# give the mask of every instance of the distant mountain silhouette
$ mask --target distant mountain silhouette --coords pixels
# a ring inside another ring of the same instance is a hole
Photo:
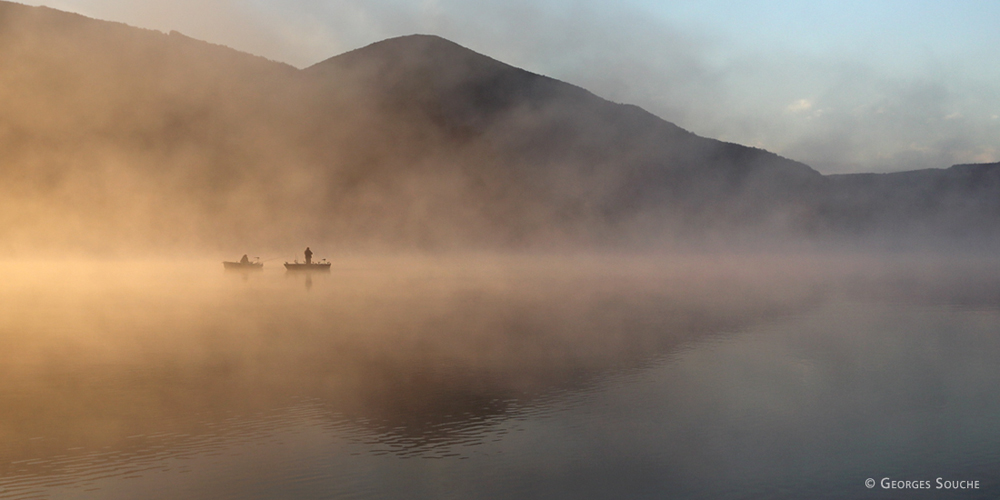
[[[1,240],[9,250],[26,251],[40,247],[86,249],[277,247],[289,241],[328,241],[348,247],[530,247],[540,245],[659,245],[685,241],[771,241],[782,238],[918,241],[922,238],[992,240],[999,232],[997,165],[959,166],[940,171],[824,176],[807,166],[766,151],[696,136],[635,106],[612,103],[572,85],[515,68],[435,36],[418,35],[389,39],[327,60],[303,70],[175,34],[144,30],[44,8],[0,2],[0,180]]]
[[[1000,231],[1000,163],[956,165],[945,169],[932,169],[880,174],[853,174],[828,176],[831,184],[819,206],[818,219],[836,234],[844,234],[904,242],[917,242],[925,238],[964,243],[995,243]]]

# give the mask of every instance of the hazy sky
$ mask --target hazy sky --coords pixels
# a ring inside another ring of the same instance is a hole
[[[390,37],[415,33],[436,34],[513,65],[579,85],[610,100],[635,104],[701,135],[761,147],[807,163],[825,173],[901,170],[1000,160],[1000,1],[849,0],[769,1],[681,0],[677,1],[503,0],[24,0],[28,2],[161,31],[176,30],[190,36],[304,67],[334,55]]]

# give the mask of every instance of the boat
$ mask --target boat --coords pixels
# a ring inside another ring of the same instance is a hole
[[[313,263],[290,263],[286,262],[284,265],[287,271],[329,271],[331,267],[331,263],[327,262]]]
[[[312,257],[313,253],[308,246],[304,251],[305,263],[299,263],[297,259],[292,263],[285,262],[284,265],[287,271],[330,271],[331,264],[324,259],[320,262],[312,262]]]
[[[254,270],[262,270],[263,266],[263,262],[236,262],[224,261],[223,263],[225,270],[245,270],[249,271]]]

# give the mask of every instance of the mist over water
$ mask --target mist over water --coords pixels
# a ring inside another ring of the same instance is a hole
[[[967,497],[984,498],[997,492],[997,396],[1000,299],[996,267],[987,261],[702,255],[638,256],[578,254],[574,256],[491,255],[336,258],[331,273],[290,273],[270,264],[261,273],[224,272],[218,262],[6,262],[0,296],[0,498],[281,498],[288,497],[536,498],[676,496],[680,498],[739,498],[783,488],[782,498],[861,496],[865,477],[943,475],[982,480],[985,488]]]
[[[929,248],[995,250],[1000,242],[1000,166],[992,164],[882,175],[825,176],[807,165],[763,150],[697,136],[635,106],[611,102],[574,85],[525,71],[435,36],[417,35],[389,39],[318,63],[303,70],[183,36],[138,29],[48,9],[0,3],[0,255],[19,258],[207,256],[246,246],[267,255],[304,241],[337,251],[499,251],[608,249],[638,251],[706,247],[730,250],[751,247]]]
[[[529,73],[435,36],[403,36],[335,57],[303,70],[191,39],[0,1],[0,256],[0,325],[0,498],[899,498],[898,492],[864,488],[865,478],[980,480],[981,486],[956,498],[1000,497],[1000,362],[1000,267],[994,254],[1000,240],[1000,164],[962,165],[940,170],[832,176],[766,151],[696,136],[635,106],[613,103],[566,83]],[[327,273],[286,272],[279,263],[301,253],[300,241],[333,264]],[[235,260],[245,250],[265,261],[263,271],[224,272],[219,260]]]

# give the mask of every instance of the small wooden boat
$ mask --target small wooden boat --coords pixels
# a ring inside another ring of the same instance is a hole
[[[284,265],[287,271],[329,271],[331,267],[331,263],[327,262],[313,263],[290,263],[286,262]]]
[[[225,270],[243,270],[245,271],[262,270],[263,266],[263,262],[234,262],[224,261],[223,263]]]

